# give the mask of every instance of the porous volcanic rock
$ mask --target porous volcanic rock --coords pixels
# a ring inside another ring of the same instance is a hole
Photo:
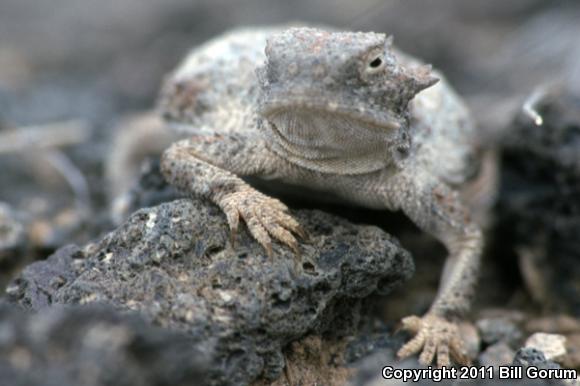
[[[230,232],[221,210],[205,201],[183,199],[137,211],[121,226],[98,241],[81,248],[71,246],[63,248],[46,260],[29,265],[7,290],[10,301],[35,310],[57,304],[108,303],[121,310],[138,312],[157,325],[188,333],[197,347],[214,349],[208,368],[210,383],[215,385],[246,384],[259,377],[274,379],[280,376],[285,363],[282,348],[288,343],[308,334],[325,334],[339,337],[354,333],[359,317],[360,299],[372,293],[386,294],[412,275],[414,267],[410,254],[399,246],[397,241],[377,227],[357,225],[319,211],[297,211],[292,213],[310,235],[308,242],[302,244],[300,258],[284,247],[275,245],[273,257],[268,257],[260,246],[242,229],[237,237],[235,248],[230,245]]]

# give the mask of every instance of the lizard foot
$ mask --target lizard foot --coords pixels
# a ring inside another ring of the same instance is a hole
[[[288,209],[283,203],[276,199],[265,195],[248,186],[224,195],[219,199],[218,203],[226,215],[231,230],[232,246],[234,243],[240,220],[243,219],[247,226],[251,235],[263,246],[269,256],[272,256],[272,238],[276,239],[289,247],[295,254],[299,255],[298,243],[293,234],[305,239],[306,234],[297,221],[288,213]]]
[[[398,359],[402,359],[418,353],[420,350],[419,362],[424,365],[429,366],[437,355],[437,367],[450,366],[450,355],[456,363],[469,366],[470,362],[465,352],[463,341],[459,334],[459,330],[456,324],[442,317],[429,313],[421,318],[414,316],[410,316],[402,319],[402,328],[416,335],[411,340],[401,347],[397,354]]]

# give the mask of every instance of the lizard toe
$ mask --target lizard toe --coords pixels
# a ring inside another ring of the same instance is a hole
[[[438,350],[438,341],[437,337],[427,337],[423,346],[423,349],[419,357],[419,362],[424,365],[428,365],[432,363],[436,353]]]
[[[417,334],[420,329],[422,325],[422,323],[421,318],[420,318],[416,316],[410,316],[406,317],[401,320],[401,325],[402,323],[401,329],[407,331],[411,332],[413,334]]]
[[[445,342],[441,342],[444,344],[440,344],[437,348],[437,365],[439,368],[444,367],[449,367],[451,363],[450,358],[449,349],[450,351],[449,345]]]
[[[424,336],[421,334],[417,334],[415,337],[405,344],[398,350],[397,355],[398,359],[403,359],[419,353],[424,344]]]
[[[447,320],[446,318],[433,314],[428,313],[421,318],[414,316],[408,317],[403,319],[403,329],[416,333],[415,337],[403,346],[399,351],[397,355],[401,359],[421,352],[418,359],[421,364],[429,366],[436,359],[437,367],[450,366],[452,357],[456,363],[464,365],[470,363],[463,348],[463,343],[459,335],[459,330],[456,324]]]
[[[268,223],[265,227],[270,235],[277,239],[279,241],[288,246],[295,254],[295,255],[299,255],[298,243],[292,233],[276,223]]]
[[[240,220],[240,213],[236,208],[232,207],[228,207],[223,209],[230,229],[230,242],[233,248],[235,247],[237,234]]]
[[[262,220],[256,213],[253,207],[244,207],[241,211],[241,216],[246,224],[249,231],[252,236],[267,252],[268,256],[272,256],[272,240],[270,234],[267,229]]]
[[[299,223],[288,213],[288,209],[283,203],[276,199],[267,196],[251,188],[247,188],[233,192],[220,198],[219,205],[225,213],[232,233],[232,245],[241,219],[245,222],[249,231],[252,236],[266,251],[269,257],[273,255],[273,250],[272,241],[274,239],[289,247],[298,257],[299,253],[299,245],[293,233],[299,235],[302,233]]]
[[[466,366],[471,365],[471,361],[468,356],[462,339],[457,336],[453,336],[450,341],[450,352],[451,356],[456,363]]]

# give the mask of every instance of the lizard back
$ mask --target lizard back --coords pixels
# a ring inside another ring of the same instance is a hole
[[[275,29],[248,29],[235,30],[224,34],[192,50],[174,72],[168,76],[162,91],[159,106],[165,118],[179,131],[185,133],[225,133],[243,130],[256,130],[256,115],[255,108],[258,102],[259,86],[255,70],[265,61],[264,48],[268,37]]]

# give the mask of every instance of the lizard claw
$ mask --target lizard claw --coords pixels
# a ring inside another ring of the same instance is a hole
[[[431,364],[437,356],[436,362],[438,367],[450,366],[451,362],[451,358],[457,363],[463,365],[469,365],[470,361],[465,352],[464,345],[462,340],[459,335],[459,330],[456,324],[442,317],[429,313],[421,318],[414,316],[407,317],[402,320],[402,329],[406,330],[416,335],[400,349],[397,354],[398,359],[402,359],[421,352],[419,359],[420,363],[427,366]]]
[[[272,238],[289,247],[298,257],[299,253],[299,245],[294,234],[302,238],[307,238],[306,233],[299,224],[288,212],[288,208],[278,200],[265,195],[251,188],[247,187],[225,195],[219,199],[219,205],[225,213],[231,232],[231,241],[234,246],[236,233],[241,219],[245,222],[251,235],[260,243],[270,258],[273,254],[272,245]]]

